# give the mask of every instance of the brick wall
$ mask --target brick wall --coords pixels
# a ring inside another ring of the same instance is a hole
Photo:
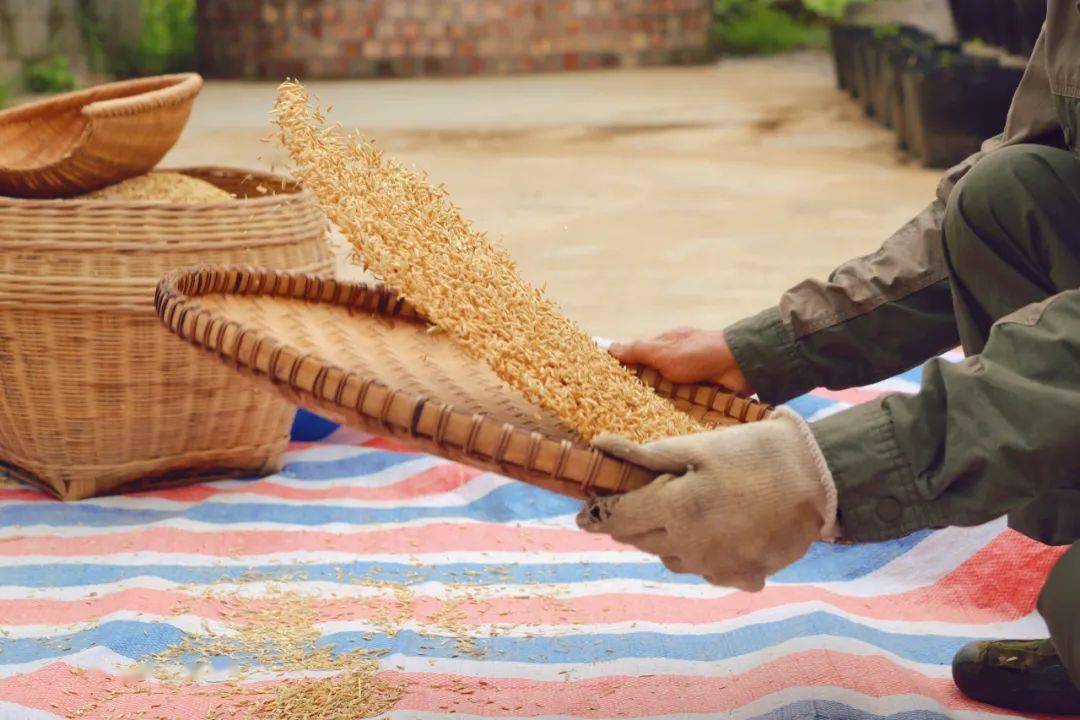
[[[707,58],[711,0],[207,0],[199,3],[200,70],[210,76],[278,79],[287,76],[322,78],[508,73],[699,61]]]

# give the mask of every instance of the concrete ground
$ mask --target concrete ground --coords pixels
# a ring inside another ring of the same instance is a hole
[[[806,276],[821,276],[845,259],[869,252],[931,199],[938,173],[905,164],[895,153],[891,134],[864,118],[850,100],[834,88],[828,56],[812,53],[764,59],[726,59],[713,66],[471,79],[311,83],[311,88],[334,109],[333,118],[367,132],[394,156],[431,171],[479,228],[502,240],[525,272],[592,333],[613,337],[641,336],[679,323],[717,328],[775,302],[780,292]],[[188,130],[166,164],[225,164],[246,167],[286,167],[281,151],[259,139],[268,133],[273,85],[211,82],[202,95]]]

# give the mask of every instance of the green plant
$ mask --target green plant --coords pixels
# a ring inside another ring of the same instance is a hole
[[[106,73],[110,71],[105,44],[107,30],[105,22],[95,14],[96,6],[88,0],[80,0],[80,9],[78,15],[81,34],[87,48],[88,65],[91,70],[100,73]]]
[[[197,0],[142,0],[142,31],[136,51],[136,59],[141,72],[153,74],[191,69],[195,66],[196,46],[195,13]]]
[[[76,81],[71,69],[68,57],[62,54],[56,54],[26,66],[23,73],[23,84],[29,90],[36,93],[53,93],[73,90],[76,86]]]
[[[126,77],[192,70],[196,63],[196,0],[140,0],[139,18],[140,31],[137,39],[121,42],[109,33],[109,17],[100,15],[97,3],[81,0],[82,31],[90,52],[91,66],[100,72]]]
[[[806,10],[824,18],[828,18],[837,19],[842,17],[847,7],[859,0],[802,0],[802,4]]]
[[[6,84],[0,83],[0,109],[6,107],[9,98],[10,92],[10,87]]]
[[[812,14],[808,14],[799,2],[780,2],[776,0],[714,0],[714,39],[722,51],[740,54],[770,54],[798,48],[823,47],[827,44],[827,33],[823,23]]]

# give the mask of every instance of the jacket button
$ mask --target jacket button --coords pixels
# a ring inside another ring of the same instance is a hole
[[[897,521],[901,518],[903,511],[901,503],[896,499],[892,497],[887,497],[878,502],[876,508],[876,513],[880,521],[887,523],[893,523]]]

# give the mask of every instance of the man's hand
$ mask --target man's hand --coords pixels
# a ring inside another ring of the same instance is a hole
[[[722,331],[708,331],[691,328],[677,328],[660,334],[650,339],[614,343],[609,350],[623,364],[639,364],[654,368],[670,381],[678,383],[711,382],[741,396],[751,395],[753,391],[739,367]]]
[[[781,407],[769,419],[740,426],[637,445],[620,436],[601,434],[592,444],[608,453],[666,474],[644,488],[621,495],[598,498],[587,502],[577,517],[578,526],[589,532],[610,534],[614,539],[658,556],[672,572],[701,574],[711,583],[753,592],[762,589],[767,577],[803,556],[814,540],[835,538],[836,486],[807,424],[792,411]]]

